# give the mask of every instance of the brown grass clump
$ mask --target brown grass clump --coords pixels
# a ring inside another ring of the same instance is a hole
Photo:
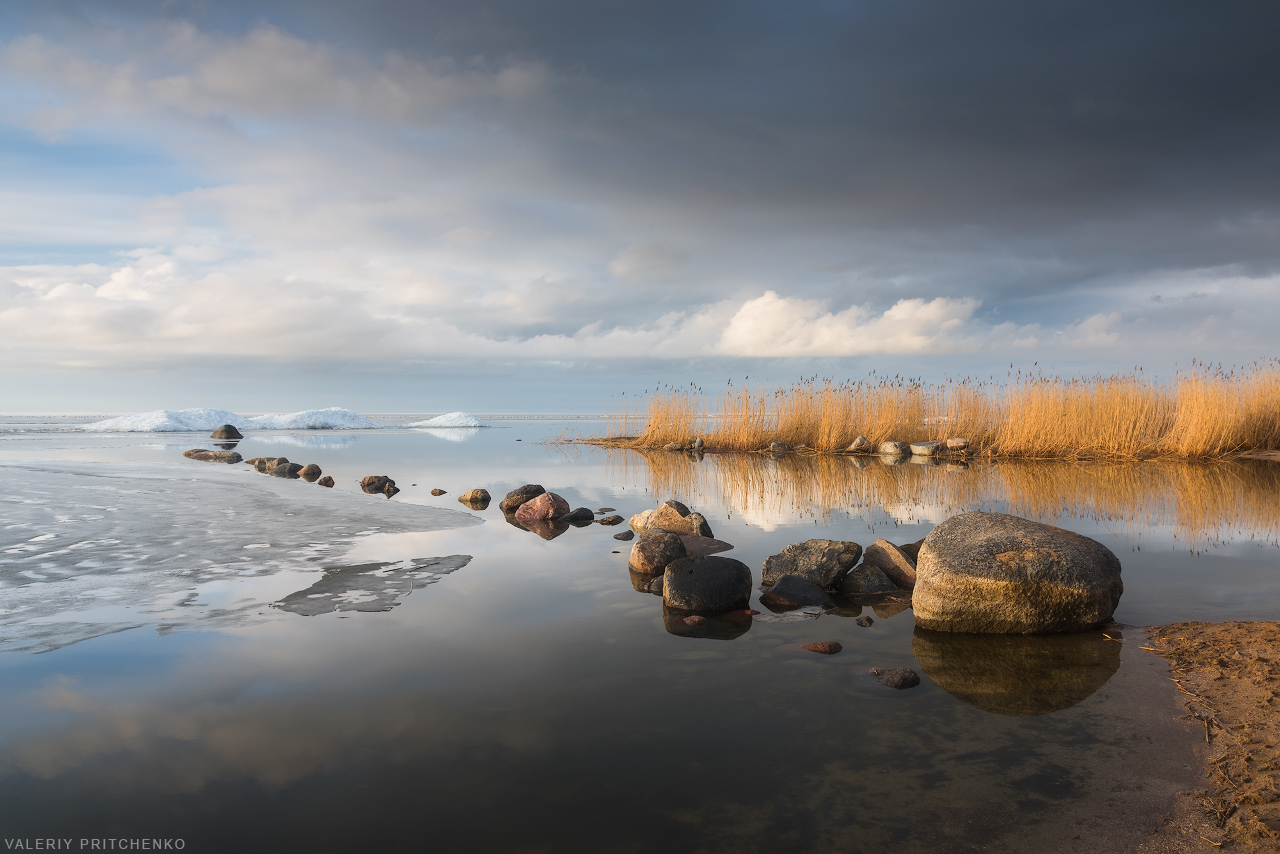
[[[824,453],[844,450],[861,434],[876,444],[888,440],[914,442],[966,437],[974,452],[991,456],[1051,459],[1217,458],[1237,453],[1280,449],[1280,359],[1228,371],[1195,364],[1170,382],[1149,381],[1141,370],[1129,374],[1080,378],[1014,374],[1002,383],[966,379],[935,384],[901,378],[840,382],[811,378],[784,389],[759,390],[729,385],[716,400],[695,387],[659,389],[649,396],[642,412],[625,406],[611,415],[606,436],[592,441],[619,447],[654,450],[670,443],[688,444],[700,436],[711,451],[763,451],[774,442]]]

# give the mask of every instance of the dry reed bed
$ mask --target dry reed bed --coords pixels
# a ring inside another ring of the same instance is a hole
[[[1280,543],[1280,518],[1275,509],[1275,496],[1280,493],[1280,465],[1249,460],[1194,463],[1167,461],[1144,463],[1105,461],[1052,463],[1012,460],[990,465],[979,461],[967,468],[953,466],[885,465],[873,458],[830,455],[790,455],[778,460],[755,454],[711,455],[698,463],[684,455],[648,452],[610,451],[608,463],[617,477],[645,483],[652,495],[719,503],[741,518],[762,523],[806,515],[827,519],[833,511],[868,514],[883,511],[896,519],[944,517],[967,510],[994,509],[1049,522],[1087,518],[1116,528],[1140,542],[1152,527],[1168,528],[1189,548],[1199,548],[1240,535]]]
[[[1146,379],[1143,372],[1078,379],[1016,373],[1005,382],[962,380],[932,385],[903,379],[858,381],[804,380],[789,388],[762,391],[730,386],[716,399],[695,388],[658,390],[649,396],[641,413],[624,406],[611,413],[605,437],[584,441],[616,447],[653,449],[702,437],[709,451],[761,452],[775,442],[831,453],[846,448],[861,434],[877,444],[887,440],[915,442],[961,437],[968,439],[974,452],[990,456],[1045,459],[1210,459],[1246,452],[1280,449],[1280,359],[1228,371],[1196,365],[1167,384]]]

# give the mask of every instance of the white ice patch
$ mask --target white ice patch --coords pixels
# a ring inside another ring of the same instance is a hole
[[[403,426],[412,427],[439,428],[471,428],[488,426],[472,415],[460,411],[448,413],[428,420],[411,423]]]
[[[224,424],[230,424],[242,430],[357,429],[373,429],[381,426],[349,409],[332,407],[324,409],[308,410],[282,415],[268,415],[245,417],[226,410],[207,408],[195,408],[176,411],[160,410],[133,415],[124,416],[84,425],[83,430],[97,432],[199,432],[210,431]]]

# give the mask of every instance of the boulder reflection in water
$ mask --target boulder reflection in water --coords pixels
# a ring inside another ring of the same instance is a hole
[[[685,618],[696,613],[678,609],[663,605],[664,625],[668,633],[685,637],[705,639],[732,640],[743,635],[752,627],[752,616],[744,610],[738,610],[721,613],[700,613],[708,621],[702,625],[691,626],[685,622]]]
[[[1058,635],[984,635],[935,632],[916,627],[911,648],[924,673],[946,692],[977,709],[1007,716],[1041,715],[1065,709],[1082,702],[1103,686],[1120,667],[1119,630],[1107,631],[1117,641],[1109,640],[1100,632]]]

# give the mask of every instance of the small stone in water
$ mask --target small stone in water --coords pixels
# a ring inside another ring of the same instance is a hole
[[[437,488],[433,488],[431,491],[431,495],[436,496],[440,496],[446,494],[445,490]]]
[[[825,655],[832,655],[841,652],[843,648],[841,644],[837,641],[822,641],[803,644],[803,648],[809,651]]]
[[[873,619],[869,616],[864,615],[856,619],[855,622],[858,625],[862,627],[870,627],[873,623]]]
[[[912,670],[908,668],[872,668],[871,672],[880,683],[888,687],[900,690],[914,687],[920,685],[920,677]]]
[[[613,536],[614,539],[622,541],[628,541],[634,538],[634,532],[630,530],[627,530],[614,535]]]
[[[610,513],[615,512],[615,508],[609,507],[602,507],[597,510],[598,513]]]

